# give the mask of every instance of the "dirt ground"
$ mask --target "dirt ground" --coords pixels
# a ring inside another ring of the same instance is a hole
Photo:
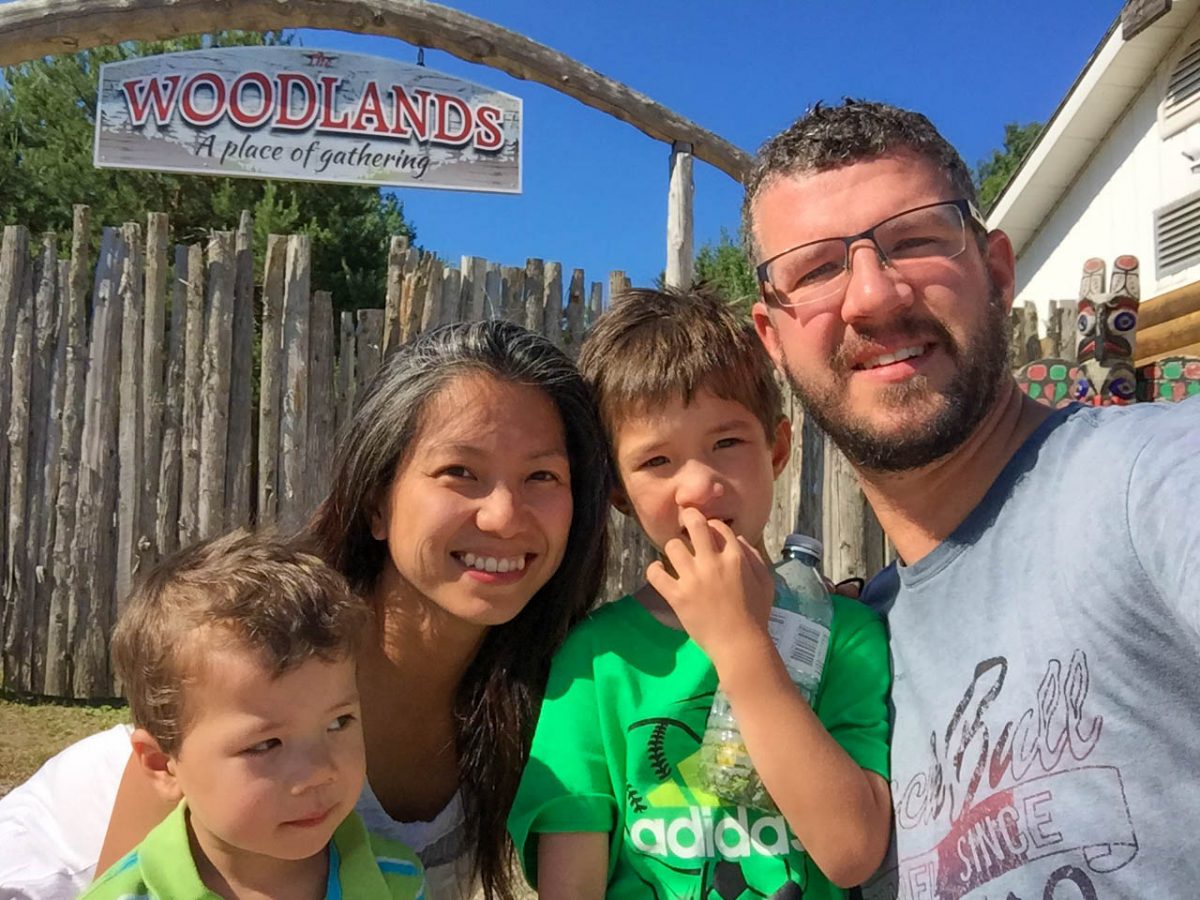
[[[0,693],[0,797],[32,774],[46,759],[75,741],[128,719],[126,708],[103,705],[90,705],[31,700]]]

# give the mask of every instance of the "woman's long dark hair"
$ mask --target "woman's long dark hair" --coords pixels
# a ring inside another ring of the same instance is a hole
[[[444,326],[420,337],[392,353],[368,387],[339,440],[331,489],[308,527],[318,552],[362,594],[368,594],[383,568],[388,548],[371,534],[370,516],[407,459],[421,428],[438,426],[422,419],[429,400],[456,377],[477,372],[541,390],[554,402],[563,422],[570,465],[573,515],[564,558],[556,572],[511,622],[490,628],[459,686],[454,710],[460,789],[477,870],[487,897],[505,900],[513,895],[510,874],[513,854],[505,823],[525,763],[552,655],[570,628],[589,611],[603,580],[609,487],[605,437],[588,390],[571,361],[548,340],[507,321],[493,320]]]

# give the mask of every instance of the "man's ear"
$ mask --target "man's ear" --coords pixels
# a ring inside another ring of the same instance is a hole
[[[985,261],[993,283],[1000,292],[1005,310],[1011,312],[1015,290],[1015,254],[1010,240],[1005,232],[998,229],[990,231],[987,237],[987,255]]]
[[[790,420],[786,417],[782,417],[777,425],[772,448],[772,465],[774,476],[778,477],[786,466],[790,459],[792,446],[792,430]]]
[[[764,292],[766,288],[760,284],[760,298],[753,306],[751,310],[751,316],[757,336],[780,373],[785,373],[778,332],[770,318],[770,306],[766,301]]]
[[[161,749],[158,741],[145,728],[136,728],[131,735],[132,753],[145,774],[154,785],[156,790],[163,799],[172,803],[178,803],[182,796],[182,792],[175,774],[173,758]]]
[[[610,493],[610,503],[619,512],[626,516],[633,517],[634,515],[633,509],[627,494],[623,488],[619,485],[613,487]]]

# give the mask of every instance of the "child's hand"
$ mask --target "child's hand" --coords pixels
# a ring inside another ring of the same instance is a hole
[[[647,581],[670,606],[689,635],[708,655],[720,673],[724,659],[733,659],[749,642],[756,650],[771,642],[766,628],[775,588],[772,574],[755,549],[720,520],[707,520],[697,509],[684,509],[680,518],[692,546],[678,537],[664,545],[663,552],[676,574],[671,576],[661,561],[656,561],[647,568]]]

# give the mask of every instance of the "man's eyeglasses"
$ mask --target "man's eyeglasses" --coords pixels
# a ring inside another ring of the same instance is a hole
[[[849,282],[852,245],[866,239],[873,244],[881,264],[914,274],[931,261],[952,259],[960,255],[966,247],[968,222],[986,233],[986,223],[970,200],[958,199],[930,204],[901,212],[856,235],[818,240],[788,249],[760,263],[756,269],[759,282],[771,289],[770,296],[779,306],[794,307],[831,298],[841,293]]]

